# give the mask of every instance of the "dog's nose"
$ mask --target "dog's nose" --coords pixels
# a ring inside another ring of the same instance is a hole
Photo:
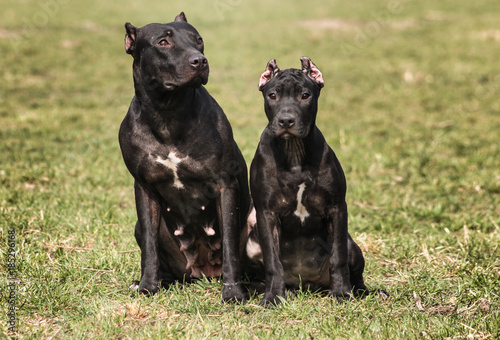
[[[279,126],[282,128],[288,129],[294,126],[295,124],[295,119],[293,116],[286,114],[288,115],[283,115],[279,117],[278,122]]]
[[[201,54],[196,54],[198,55],[194,55],[189,58],[189,62],[192,67],[196,69],[200,68],[204,68],[208,65],[208,61],[206,57],[205,56]]]

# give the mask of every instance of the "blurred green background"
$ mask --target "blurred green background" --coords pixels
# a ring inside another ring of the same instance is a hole
[[[307,337],[332,338],[494,338],[499,336],[500,220],[500,62],[500,3],[494,0],[464,1],[395,0],[383,1],[252,1],[246,0],[121,2],[54,0],[5,0],[0,11],[0,248],[7,262],[7,231],[16,229],[19,337],[134,338]],[[211,76],[206,86],[225,111],[233,127],[235,137],[249,165],[266,122],[258,81],[269,59],[276,58],[280,68],[300,67],[299,57],[309,56],[323,73],[326,83],[320,98],[318,124],[343,165],[347,178],[351,233],[362,248],[367,261],[366,280],[370,287],[387,289],[393,295],[387,303],[371,299],[343,305],[304,292],[274,312],[257,307],[258,297],[245,306],[221,305],[219,283],[208,281],[182,289],[175,287],[152,299],[129,299],[127,289],[131,281],[140,277],[139,252],[132,235],[135,218],[132,179],[123,165],[117,139],[118,128],[133,95],[132,58],[124,52],[125,21],[137,25],[171,21],[182,10],[204,38]],[[2,304],[1,314],[6,316],[8,304]],[[8,278],[1,277],[3,288]]]

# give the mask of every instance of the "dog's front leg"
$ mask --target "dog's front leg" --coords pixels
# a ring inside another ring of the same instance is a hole
[[[240,220],[239,201],[239,184],[235,178],[227,184],[221,186],[220,193],[217,202],[217,208],[219,219],[219,226],[222,233],[223,262],[222,266],[223,286],[222,297],[223,301],[231,301],[244,302],[245,298],[241,284],[241,273],[239,251],[240,228],[239,224]]]
[[[158,198],[136,181],[134,186],[135,192],[136,205],[138,220],[136,227],[136,239],[141,250],[141,281],[139,287],[139,294],[150,295],[154,294],[158,291],[159,283],[159,269],[160,265],[159,258],[159,244],[158,239],[161,211],[161,207]]]
[[[330,273],[330,284],[329,295],[341,299],[351,298],[352,294],[352,286],[350,282],[350,276],[348,264],[348,225],[347,204],[343,202],[329,209],[328,233],[332,243],[332,253],[329,261]]]
[[[264,297],[261,303],[264,306],[269,304],[278,305],[281,301],[280,297],[285,299],[285,291],[284,272],[280,257],[280,235],[279,222],[277,217],[274,213],[257,208],[257,225],[259,236],[259,242],[261,246],[264,261],[265,275],[265,292]]]

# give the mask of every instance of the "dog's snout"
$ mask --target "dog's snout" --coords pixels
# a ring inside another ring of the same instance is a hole
[[[189,58],[189,63],[193,68],[198,69],[204,68],[208,65],[208,61],[206,57],[205,56],[201,54],[196,54],[198,55],[194,55]]]
[[[283,115],[278,118],[278,123],[281,128],[289,129],[295,125],[295,119],[292,115],[286,114],[287,115]]]

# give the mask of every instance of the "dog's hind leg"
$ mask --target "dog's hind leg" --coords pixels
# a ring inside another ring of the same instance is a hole
[[[364,283],[363,277],[363,273],[365,265],[365,261],[361,249],[355,242],[349,234],[348,239],[348,255],[349,253],[348,261],[350,274],[350,278],[351,284],[353,288],[353,292],[355,296],[361,296],[365,295],[369,293],[368,289]]]

